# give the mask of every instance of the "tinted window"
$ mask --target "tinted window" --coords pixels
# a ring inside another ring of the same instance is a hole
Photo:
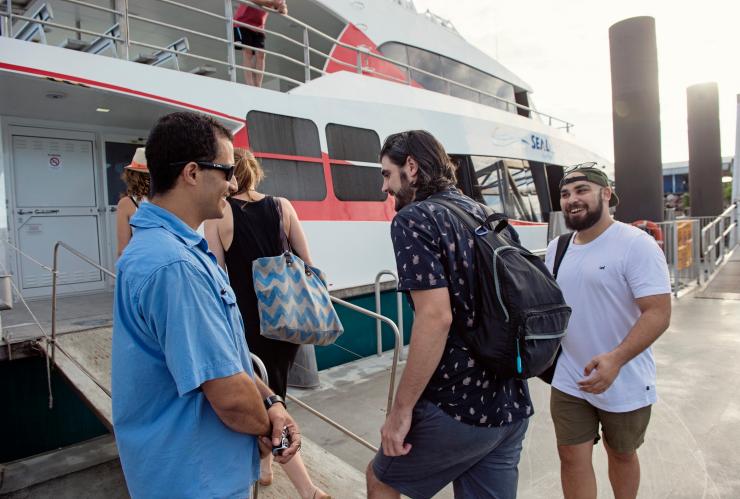
[[[105,149],[106,174],[109,205],[116,205],[120,199],[126,192],[126,186],[121,177],[124,167],[130,163],[134,155],[136,148],[141,146],[135,144],[125,143],[105,142]]]
[[[326,128],[329,158],[338,160],[359,161],[377,163],[379,159],[380,149],[380,142],[377,133],[373,130],[346,126],[334,124],[329,124]]]
[[[502,196],[501,181],[504,177],[503,162],[497,158],[483,157],[475,156],[471,158],[477,182],[480,186],[481,194],[486,204],[499,213],[505,213],[504,200]]]
[[[331,165],[331,171],[334,190],[337,198],[343,201],[385,201],[387,197],[387,193],[381,192],[383,182],[379,167],[375,166],[343,165]]]
[[[442,64],[440,56],[436,54],[412,47],[407,47],[409,63],[412,66],[421,69],[434,75],[442,75]],[[449,93],[447,82],[435,77],[416,71],[412,71],[412,78],[426,89],[446,94]]]
[[[297,161],[262,158],[261,162],[265,176],[259,187],[259,191],[272,195],[285,197],[291,200],[304,200],[319,201],[326,198],[326,188],[323,171],[323,165],[319,163],[301,162]]]
[[[406,48],[404,45],[396,43],[391,42],[384,45],[380,49],[381,53],[385,56],[401,63],[408,64],[408,58]],[[403,66],[396,66],[403,74],[405,78],[407,73],[407,69]]]
[[[316,157],[321,157],[321,152],[318,131],[316,126],[311,120],[260,112],[252,111],[247,114],[248,129],[250,145],[253,151],[299,156]]]

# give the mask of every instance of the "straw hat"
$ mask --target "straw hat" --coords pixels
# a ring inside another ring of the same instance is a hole
[[[130,164],[123,168],[142,173],[149,173],[145,152],[145,148],[141,147],[136,149],[134,156]]]

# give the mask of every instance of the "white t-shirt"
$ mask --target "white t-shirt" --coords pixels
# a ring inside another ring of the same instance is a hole
[[[650,347],[623,366],[614,382],[604,393],[594,394],[581,391],[576,382],[584,378],[584,369],[594,356],[611,351],[624,340],[641,314],[635,299],[647,296],[671,293],[671,287],[665,256],[653,238],[642,230],[620,222],[615,222],[596,239],[586,244],[570,244],[559,269],[557,281],[563,292],[565,300],[573,310],[556,369],[552,386],[570,395],[584,399],[597,408],[612,412],[628,412],[657,402],[655,387],[655,363]],[[548,245],[545,264],[552,271],[557,244],[557,238]]]

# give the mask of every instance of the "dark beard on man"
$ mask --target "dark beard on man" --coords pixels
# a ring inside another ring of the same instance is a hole
[[[595,225],[601,218],[604,200],[599,196],[599,200],[596,207],[593,211],[586,204],[586,215],[582,218],[571,219],[571,215],[567,212],[564,212],[565,224],[568,229],[576,231],[581,231],[586,230]]]
[[[395,207],[396,211],[400,211],[405,206],[412,202],[415,197],[415,189],[411,185],[409,181],[408,176],[404,170],[400,172],[401,187],[398,191],[393,193],[395,200]]]

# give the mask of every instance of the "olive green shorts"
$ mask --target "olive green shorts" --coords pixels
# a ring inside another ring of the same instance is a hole
[[[591,441],[598,442],[600,425],[606,442],[610,448],[619,453],[631,453],[637,450],[644,440],[651,413],[650,405],[629,412],[619,413],[604,411],[593,406],[585,400],[551,388],[550,408],[558,445],[576,445]]]

